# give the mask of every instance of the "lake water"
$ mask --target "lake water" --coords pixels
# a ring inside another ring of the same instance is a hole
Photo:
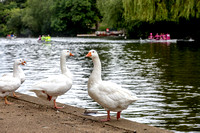
[[[195,133],[200,132],[200,45],[170,43],[139,43],[139,40],[118,40],[94,38],[52,38],[52,43],[48,44],[37,43],[37,38],[18,38],[14,40],[7,40],[3,38],[0,38],[0,74],[12,72],[14,59],[23,58],[27,61],[27,65],[22,67],[26,76],[26,80],[17,91],[28,95],[35,96],[34,93],[28,91],[36,81],[52,75],[60,73],[60,62],[59,64],[61,50],[68,49],[75,55],[67,59],[67,65],[73,74],[74,76],[73,87],[65,94],[58,97],[57,102],[88,109],[97,110],[101,113],[107,114],[101,107],[88,96],[87,89],[87,82],[93,67],[92,59],[85,57],[89,50],[94,49],[98,52],[102,63],[102,80],[109,80],[118,84],[125,88],[130,90],[138,96],[140,100],[130,105],[128,109],[122,112],[122,117],[130,120],[170,130],[176,132],[188,132]],[[116,116],[116,113],[113,112],[110,114]]]

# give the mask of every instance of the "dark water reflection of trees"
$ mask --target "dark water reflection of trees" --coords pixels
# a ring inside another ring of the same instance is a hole
[[[167,128],[172,130],[183,131],[200,131],[200,126],[199,128],[200,120],[200,77],[200,45],[180,44],[145,44],[139,45],[129,44],[124,47],[124,51],[130,52],[128,53],[131,54],[131,50],[137,50],[141,52],[137,53],[133,53],[136,60],[139,53],[140,60],[147,59],[156,59],[156,65],[160,70],[162,72],[157,74],[159,75],[154,74],[153,78],[159,79],[160,82],[155,86],[157,90],[163,92],[159,95],[163,95],[165,100],[161,102],[165,103],[162,113],[157,115],[164,116],[159,119],[166,121],[162,124]],[[147,76],[147,74],[143,74],[143,76]],[[152,83],[155,81],[151,81]]]

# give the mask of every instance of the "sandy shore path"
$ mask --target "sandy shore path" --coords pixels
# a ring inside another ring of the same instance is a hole
[[[64,106],[64,108],[58,110],[53,108],[53,102],[43,101],[38,98],[17,93],[21,97],[17,98],[9,97],[8,100],[14,104],[9,105],[5,105],[3,99],[0,100],[0,132],[3,133],[49,133],[49,132],[54,133],[100,133],[130,133],[170,133],[170,131],[165,130],[143,124],[138,123],[123,119],[117,121],[115,117],[111,117],[111,122],[100,122],[101,117],[87,116],[84,115],[85,109],[70,106],[58,103],[58,106]]]

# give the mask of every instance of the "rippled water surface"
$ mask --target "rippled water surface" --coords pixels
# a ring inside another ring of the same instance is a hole
[[[125,88],[130,90],[138,96],[140,100],[130,105],[128,109],[122,112],[122,117],[134,121],[147,124],[154,126],[163,128],[177,132],[200,132],[200,46],[198,45],[173,44],[157,43],[153,44],[149,43],[141,43],[137,40],[113,40],[94,38],[95,39],[83,38],[52,38],[52,44],[45,44],[37,43],[36,38],[18,38],[14,40],[7,40],[0,37],[0,74],[12,72],[14,59],[19,58],[23,58],[27,61],[27,65],[22,67],[26,76],[26,80],[17,91],[29,95],[35,96],[33,93],[28,91],[32,86],[33,83],[48,76],[60,73],[60,69],[59,58],[61,50],[68,49],[76,56],[71,57],[67,59],[67,65],[73,74],[74,78],[73,87],[66,94],[59,96],[57,101],[74,106],[90,109],[98,110],[102,113],[106,113],[101,107],[88,96],[87,91],[87,82],[93,66],[92,60],[85,57],[89,50],[94,49],[98,51],[102,64],[102,78],[105,80],[109,80],[118,84]],[[112,115],[117,115],[113,111]]]

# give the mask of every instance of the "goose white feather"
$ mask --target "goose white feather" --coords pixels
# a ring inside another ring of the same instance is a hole
[[[24,83],[25,79],[26,79],[25,76],[23,69],[19,66],[18,67],[19,74],[20,76],[21,84]],[[3,76],[1,77],[8,76],[12,77],[13,75],[13,73],[6,73],[2,75]],[[26,60],[25,62],[22,58],[22,63],[23,61],[25,65],[26,64]]]
[[[0,95],[2,98],[3,96],[5,100],[5,104],[11,104],[7,102],[7,97],[9,94],[10,93],[15,91],[20,87],[21,83],[20,75],[19,68],[18,70],[19,65],[24,65],[24,60],[20,59],[16,59],[14,63],[13,70],[13,76],[5,75],[0,78]]]
[[[34,84],[33,87],[37,89],[35,89],[29,90],[33,92],[37,95],[37,96],[43,99],[49,100],[49,101],[53,100],[54,102],[54,107],[56,108],[60,108],[62,107],[57,107],[56,102],[55,102],[57,97],[64,94],[65,93],[72,87],[72,75],[70,71],[66,66],[66,57],[70,56],[74,56],[73,55],[69,50],[64,50],[61,52],[60,61],[61,72],[63,72],[59,75],[49,76],[51,77],[42,80]]]
[[[18,69],[21,82],[21,84],[23,84],[25,80],[25,75],[23,69],[19,66],[16,68]],[[7,76],[5,77],[9,76],[7,77],[13,77],[13,73],[6,73],[1,76],[3,77]],[[25,62],[23,58],[22,60],[23,64],[26,64],[26,60]],[[13,96],[15,97],[19,97],[14,93],[13,91]]]
[[[109,121],[110,119],[110,111],[113,111],[118,112],[117,115],[117,119],[121,118],[120,117],[120,112],[125,109],[127,109],[129,105],[137,100],[137,97],[133,95],[132,94],[129,90],[124,89],[120,86],[115,83],[107,81],[102,81],[101,76],[101,63],[98,54],[95,50],[90,50],[86,57],[88,57],[92,58],[94,66],[91,74],[88,81],[88,92],[89,96],[93,99],[103,107],[107,110],[108,116],[107,114],[107,119],[104,121]]]

